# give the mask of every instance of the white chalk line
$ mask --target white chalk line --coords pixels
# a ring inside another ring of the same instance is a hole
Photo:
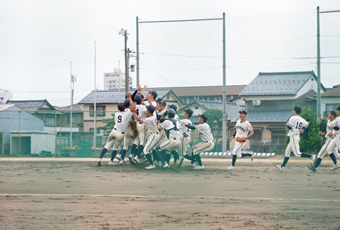
[[[27,197],[86,197],[107,197],[130,198],[164,198],[187,199],[209,199],[232,200],[241,200],[264,201],[288,201],[311,202],[327,202],[340,203],[340,200],[328,199],[313,199],[291,198],[279,198],[257,197],[229,197],[207,196],[182,196],[160,195],[132,195],[110,194],[38,194],[22,193],[18,194],[14,193],[0,193],[0,196]]]

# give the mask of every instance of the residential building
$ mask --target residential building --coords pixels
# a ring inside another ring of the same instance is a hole
[[[125,89],[125,73],[121,73],[123,72],[119,69],[114,69],[114,71],[112,72],[104,73],[104,90],[106,90]],[[130,76],[129,83],[129,89],[133,88],[132,87],[132,79]]]
[[[28,131],[43,131],[45,125],[43,121],[39,118],[35,116],[30,113],[25,111],[17,106],[12,104],[2,104],[0,107],[0,153],[8,155],[10,154],[10,132],[15,131],[20,135],[21,132]],[[31,149],[29,143],[31,142],[24,138],[23,138],[19,140],[21,142],[19,153],[24,154],[31,154]]]
[[[72,106],[72,110],[71,109],[71,106],[61,107],[57,107],[56,105],[56,109],[60,112],[60,126],[59,126],[62,130],[62,132],[70,132],[71,122],[70,123],[71,117],[71,111],[72,111],[72,126],[72,132],[83,132],[83,112],[84,106],[80,104],[73,104]]]
[[[333,87],[333,88],[321,94],[321,110],[324,116],[327,116],[328,111],[329,111],[332,109],[336,109],[336,107],[340,105],[340,84]]]
[[[0,89],[0,104],[5,104],[8,100],[12,100],[13,96],[12,92],[11,92],[8,90],[6,90]]]
[[[317,78],[313,71],[305,71],[303,72],[260,72],[256,78],[248,85],[242,91],[239,96],[245,101],[245,106],[248,113],[247,118],[253,125],[255,133],[251,140],[259,145],[256,151],[260,151],[266,143],[270,143],[280,145],[284,147],[285,141],[285,125],[292,114],[293,107],[298,104],[309,109],[316,113]],[[324,92],[326,88],[322,87],[321,91]]]

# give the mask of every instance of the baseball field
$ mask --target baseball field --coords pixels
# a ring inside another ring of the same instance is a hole
[[[328,171],[333,164],[326,158],[322,163],[317,173],[312,173],[306,166],[311,160],[291,158],[284,172],[279,172],[273,165],[282,162],[282,157],[250,161],[246,159],[238,160],[235,171],[227,171],[226,167],[230,165],[230,159],[202,159],[206,169],[201,171],[195,171],[187,166],[180,167],[174,166],[167,170],[158,169],[151,171],[144,170],[142,166],[138,167],[128,164],[120,166],[107,166],[108,158],[103,159],[103,167],[96,167],[96,159],[38,158],[0,158],[0,229],[27,229],[31,230],[42,229],[156,229],[274,229],[340,229],[340,171]]]

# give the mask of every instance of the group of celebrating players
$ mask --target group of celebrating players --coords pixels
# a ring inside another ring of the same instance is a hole
[[[146,85],[143,90],[139,85],[133,94],[127,93],[125,102],[118,104],[118,111],[115,115],[115,124],[100,155],[97,166],[101,166],[101,162],[103,157],[109,148],[113,145],[113,149],[109,165],[115,165],[114,160],[116,157],[120,165],[125,163],[125,155],[130,148],[131,152],[128,158],[131,163],[137,165],[147,162],[150,164],[145,169],[153,169],[157,166],[163,168],[169,168],[171,156],[173,154],[174,162],[179,168],[182,164],[184,159],[188,159],[193,169],[200,170],[205,169],[199,153],[211,151],[214,147],[213,136],[210,128],[207,122],[208,118],[204,113],[199,116],[198,125],[193,126],[189,118],[194,114],[191,109],[184,109],[184,119],[180,119],[177,115],[177,106],[172,104],[167,107],[167,103],[162,99],[157,97],[157,91],[150,89],[148,90],[145,97],[143,95],[147,87]],[[301,107],[296,105],[293,111],[293,115],[287,123],[288,134],[290,141],[286,149],[283,163],[275,166],[278,170],[283,171],[289,159],[291,152],[297,157],[302,157],[311,158],[314,162],[307,167],[315,173],[324,156],[328,153],[334,164],[331,170],[340,169],[335,156],[340,148],[340,105],[336,110],[331,110],[328,115],[327,129],[325,133],[320,131],[319,135],[325,136],[326,140],[323,146],[317,156],[301,152],[299,146],[300,138],[300,134],[309,130],[309,123],[300,116],[301,112]],[[230,138],[230,143],[235,137],[235,145],[232,152],[232,163],[227,169],[231,170],[235,168],[237,157],[250,157],[253,161],[253,153],[241,153],[247,139],[251,137],[254,133],[252,126],[246,119],[247,112],[244,110],[239,111],[240,117],[235,126],[235,132]],[[202,141],[192,146],[191,154],[187,154],[187,148],[190,142],[191,134],[192,130],[199,132],[201,136]],[[123,146],[118,155],[119,147],[123,141]]]

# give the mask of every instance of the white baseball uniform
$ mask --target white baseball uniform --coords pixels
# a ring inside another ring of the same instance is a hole
[[[148,136],[147,141],[145,145],[143,150],[144,154],[150,154],[152,150],[159,142],[160,136],[157,127],[157,119],[155,113],[152,117],[142,118],[141,122],[145,124],[145,127],[148,131]]]
[[[213,137],[210,126],[206,123],[204,123],[195,126],[195,130],[201,134],[201,138],[203,142],[200,142],[196,144],[192,147],[193,153],[194,155],[204,152],[212,150],[214,147]]]
[[[117,150],[119,149],[119,145],[120,145],[124,137],[124,134],[128,127],[130,123],[129,122],[133,114],[130,110],[126,110],[128,111],[121,112],[117,112],[115,115],[115,125],[108,138],[106,144],[104,148],[109,149],[114,143],[113,150]]]
[[[190,142],[191,138],[191,129],[188,128],[184,125],[188,125],[192,123],[189,119],[182,119],[181,121],[180,119],[181,126],[181,130],[182,134],[181,141],[180,152],[183,157],[186,153],[187,147]]]
[[[303,128],[307,128],[309,124],[309,122],[308,122],[300,116],[297,115],[293,116],[292,116],[287,123],[287,126],[291,128],[288,133],[287,136],[291,137],[288,145],[285,151],[285,156],[287,157],[291,156],[290,155],[292,151],[296,157],[301,157],[300,146],[299,147],[300,136],[300,132]]]
[[[333,120],[328,120],[326,129],[326,133],[325,136],[326,140],[324,144],[320,150],[317,156],[317,158],[323,158],[327,153],[327,151],[326,151],[330,143],[333,139],[333,135],[331,136],[328,135],[331,133],[333,134],[333,129],[329,126],[334,125],[335,125],[335,119]],[[337,149],[336,147],[331,151],[335,154],[337,153]]]
[[[333,138],[328,146],[326,150],[327,154],[331,154],[334,150],[334,148],[340,149],[340,123],[340,117],[337,117],[334,122],[334,126],[333,131]],[[338,130],[336,130],[334,129],[335,127],[339,128]]]
[[[249,133],[249,132],[253,131],[252,125],[246,120],[243,122],[240,121],[242,120],[238,120],[235,126],[236,132],[235,138],[240,137],[247,137]],[[232,152],[233,155],[237,155],[237,157],[242,157],[241,151],[244,146],[246,142],[239,142],[235,140],[235,144],[234,148]]]
[[[146,132],[145,125],[141,122],[136,121],[137,132],[137,136],[134,141],[134,144],[139,145],[144,145],[146,136],[145,133]],[[135,111],[138,117],[142,118],[146,118],[147,116],[147,110],[145,105],[139,104],[140,105],[136,105],[136,111]]]
[[[167,150],[167,153],[170,153],[171,151],[179,149],[180,145],[180,138],[181,134],[179,130],[176,126],[177,121],[174,119],[166,119],[163,123],[159,124],[159,126],[166,134],[168,131],[168,135],[166,139],[160,143],[160,151],[165,150]]]

